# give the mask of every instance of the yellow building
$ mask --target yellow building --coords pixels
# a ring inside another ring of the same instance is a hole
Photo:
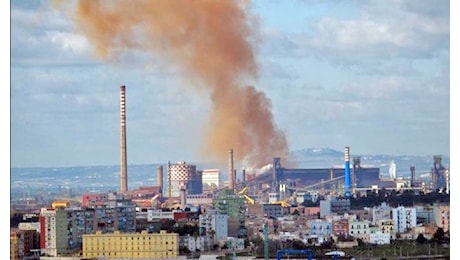
[[[56,201],[52,202],[52,209],[55,209],[59,207],[63,207],[65,208],[70,206],[70,203],[67,201]]]
[[[145,230],[140,233],[121,233],[117,231],[110,233],[102,234],[100,231],[95,234],[84,234],[82,237],[82,250],[83,258],[94,258],[98,257],[111,258],[140,259],[178,258],[179,252],[179,235],[176,233],[168,233],[163,230],[158,233],[147,233]]]
[[[382,220],[378,220],[376,224],[378,228],[382,233],[386,234],[390,234],[390,239],[394,239],[396,238],[396,234],[394,224],[394,220],[390,219],[386,219]]]

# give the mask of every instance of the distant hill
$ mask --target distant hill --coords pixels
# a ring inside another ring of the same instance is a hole
[[[378,167],[383,176],[389,176],[389,166],[392,161],[394,161],[396,165],[396,175],[405,177],[410,176],[410,167],[414,166],[417,175],[430,172],[434,162],[433,155],[425,156],[399,155],[369,155],[353,154],[351,150],[351,160],[356,157],[360,157],[361,166],[366,167]],[[290,161],[294,162],[296,168],[336,167],[344,167],[344,151],[339,151],[329,148],[309,148],[293,151],[291,152],[289,156]],[[446,167],[450,165],[450,155],[441,155],[442,161],[442,165]]]

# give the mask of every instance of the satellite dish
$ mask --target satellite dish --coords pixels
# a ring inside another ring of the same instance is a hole
[[[393,159],[390,163],[389,170],[389,172],[390,178],[395,179],[396,177],[396,165]]]

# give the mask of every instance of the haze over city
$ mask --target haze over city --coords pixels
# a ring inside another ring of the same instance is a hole
[[[207,160],[208,155],[202,153],[203,149],[225,154],[229,145],[225,142],[216,150],[213,144],[220,145],[220,140],[235,139],[235,154],[243,150],[249,155],[258,153],[243,145],[285,152],[310,147],[331,147],[338,150],[350,145],[353,153],[368,154],[423,155],[450,154],[450,46],[450,1],[423,1],[424,5],[411,1],[254,1],[232,11],[240,15],[237,21],[241,22],[230,35],[231,43],[239,43],[241,48],[212,50],[200,41],[201,35],[216,31],[204,26],[188,27],[190,37],[174,43],[174,30],[161,29],[161,18],[149,20],[160,24],[151,35],[142,34],[146,26],[128,15],[118,23],[133,26],[134,30],[121,33],[114,24],[107,39],[95,37],[97,32],[85,30],[98,22],[91,14],[77,13],[77,8],[68,5],[54,6],[48,1],[13,1],[11,5],[11,167],[101,165],[119,163],[119,86],[126,85],[127,136],[128,162],[133,164],[184,160],[189,161]],[[224,88],[233,88],[235,84],[242,84],[242,92],[231,92],[225,100],[211,97],[223,97],[216,85],[216,73],[230,81]],[[245,55],[214,68],[227,68],[226,73],[215,71],[212,64],[204,65],[200,56],[212,55],[223,60],[236,54]],[[222,102],[248,105],[240,112],[221,110]],[[255,122],[252,101],[257,99],[262,113],[262,123]],[[242,112],[248,115],[236,116],[230,126],[225,124],[229,115]],[[234,6],[229,5],[215,11],[224,13]],[[275,142],[266,146],[248,141],[260,138],[256,143]],[[196,57],[183,58],[192,49]],[[110,42],[111,36],[122,41]],[[101,8],[99,15],[107,11]]]

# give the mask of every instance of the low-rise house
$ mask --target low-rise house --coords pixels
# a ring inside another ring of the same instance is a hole
[[[391,238],[391,237],[389,233],[384,233],[380,231],[370,234],[369,243],[373,244],[382,245],[386,244],[390,244]]]

